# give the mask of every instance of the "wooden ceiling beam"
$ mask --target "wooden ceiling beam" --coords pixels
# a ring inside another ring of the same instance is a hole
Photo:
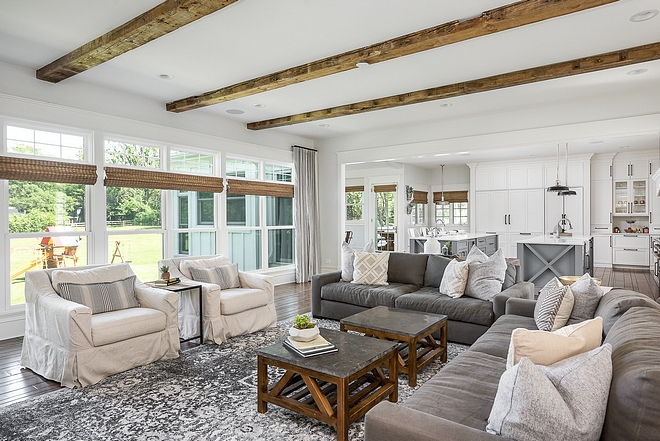
[[[356,68],[356,62],[363,61],[372,64],[432,49],[466,40],[499,32],[615,2],[616,0],[524,0],[484,12],[479,16],[462,21],[454,21],[323,59],[283,70],[195,96],[180,99],[166,104],[166,110],[178,113],[244,97],[341,72]]]
[[[37,70],[36,77],[42,80],[54,83],[58,82],[99,65],[133,49],[137,48],[151,41],[190,23],[226,7],[239,0],[167,0],[162,3],[105,34],[89,42],[47,65]]]
[[[314,121],[357,114],[467,95],[539,82],[593,72],[660,59],[660,42],[588,57],[511,72],[479,79],[366,101],[251,123],[247,125],[248,129],[257,130],[280,127]]]

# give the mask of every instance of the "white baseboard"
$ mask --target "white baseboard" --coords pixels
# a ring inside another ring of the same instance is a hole
[[[23,310],[19,310],[0,314],[0,340],[3,340],[23,336],[25,328],[25,313]]]

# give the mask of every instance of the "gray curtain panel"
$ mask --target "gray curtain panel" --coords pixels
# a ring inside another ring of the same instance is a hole
[[[296,283],[310,282],[312,276],[320,271],[320,241],[318,187],[318,174],[317,151],[299,146],[293,146],[294,166],[295,170],[294,179],[294,219],[295,237]]]

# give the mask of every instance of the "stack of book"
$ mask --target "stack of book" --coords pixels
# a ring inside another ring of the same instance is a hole
[[[180,278],[176,277],[177,278],[163,279],[159,279],[153,282],[155,287],[156,286],[166,286],[173,285],[179,283],[180,283]]]
[[[306,357],[310,357],[335,352],[339,349],[320,335],[318,335],[315,339],[305,342],[296,341],[290,336],[283,342],[284,346],[292,350],[299,355]]]

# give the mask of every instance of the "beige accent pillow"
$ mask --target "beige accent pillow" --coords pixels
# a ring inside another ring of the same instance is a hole
[[[190,269],[191,267],[200,268],[210,268],[232,264],[227,257],[223,255],[219,255],[213,258],[201,259],[190,259],[182,260],[179,266],[179,270],[185,277],[189,279],[193,279]]]
[[[387,281],[388,265],[390,253],[371,253],[355,251],[354,268],[353,276],[354,280],[350,282],[356,284],[379,285],[388,285]]]
[[[565,326],[568,321],[574,306],[574,295],[570,286],[566,291],[561,301],[561,303],[553,324],[551,331],[555,331]]]
[[[516,365],[523,357],[531,360],[534,364],[547,366],[570,357],[592,350],[601,345],[602,333],[602,317],[598,317],[573,325],[561,328],[553,332],[534,330],[529,330],[522,328],[513,329],[507,359],[507,369]]]
[[[460,261],[453,259],[447,266],[441,280],[439,288],[439,292],[453,298],[460,298],[464,293],[468,278],[468,271],[469,263],[466,261]]]
[[[71,270],[63,269],[53,271],[51,275],[52,285],[55,291],[60,294],[59,284],[63,283],[84,284],[111,282],[122,280],[134,274],[127,263],[121,263],[80,270]]]

